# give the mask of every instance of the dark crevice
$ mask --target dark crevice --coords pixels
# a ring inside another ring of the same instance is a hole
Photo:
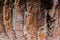
[[[41,6],[39,6],[43,9],[49,10],[52,9],[53,4],[53,0],[40,0],[41,4]]]

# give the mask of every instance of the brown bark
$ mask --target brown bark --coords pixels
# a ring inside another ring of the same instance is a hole
[[[6,32],[8,35],[10,39],[11,40],[16,40],[15,37],[14,30],[13,32],[12,20],[12,12],[13,8],[12,10],[13,5],[12,0],[7,1],[9,0],[5,0],[4,7],[4,16],[3,14],[4,18],[4,23]]]
[[[37,31],[38,33],[37,22],[37,15],[39,11],[38,7],[38,3],[34,2],[33,3],[31,2],[26,3],[28,4],[27,7],[27,16],[26,21],[26,25],[27,37],[28,37],[27,40],[38,40],[38,34]]]
[[[8,37],[6,33],[4,24],[3,15],[3,1],[1,1],[0,4],[0,33],[1,35],[0,36],[4,39],[8,39]]]
[[[14,1],[12,0],[5,0],[4,5],[4,10],[3,8],[2,1],[0,4],[0,34],[2,34],[2,36],[4,39],[2,40],[60,40],[59,38],[60,36],[60,31],[59,33],[60,29],[60,26],[59,28],[60,24],[60,15],[59,17],[60,13],[60,6],[58,10],[57,8],[56,10],[57,0],[53,0],[53,4],[52,9],[44,9],[43,11],[43,7],[41,8],[40,9],[41,4],[40,6],[41,3],[40,0],[14,0],[15,2],[14,4],[13,3],[12,1]],[[48,13],[51,19],[50,19],[47,17]],[[15,6],[14,7],[13,9],[13,5]],[[49,29],[48,27],[49,24]]]

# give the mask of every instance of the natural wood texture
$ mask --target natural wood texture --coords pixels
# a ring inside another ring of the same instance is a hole
[[[13,16],[13,27],[16,34],[16,36],[17,40],[25,40],[24,33],[24,19],[25,7],[25,1],[23,0],[15,0],[15,4]]]
[[[38,34],[37,31],[38,33],[37,22],[37,15],[39,11],[38,7],[39,9],[38,3],[34,2],[28,2],[27,5],[27,12],[26,25],[26,30],[28,34],[27,36],[28,36],[27,40],[38,40]]]
[[[58,4],[58,0],[0,0],[0,34],[3,34],[1,35],[0,36],[2,40],[60,40],[60,31],[59,33],[60,29],[60,4]]]
[[[59,27],[58,22],[58,13],[55,8],[57,8],[55,6],[57,5],[57,1],[53,0],[53,5],[51,9],[45,11],[47,12],[46,16],[47,14],[46,20],[47,18],[46,22],[47,20],[47,35],[44,33],[40,33],[40,39],[43,40],[55,40],[53,39],[55,32],[56,34],[56,28]],[[45,25],[44,27],[46,28]],[[57,38],[56,40],[58,40]],[[53,21],[54,20],[56,21]],[[42,26],[41,25],[41,27],[42,27]],[[56,36],[56,35],[55,34],[55,36]],[[51,38],[51,36],[52,36],[52,37]]]
[[[4,13],[3,14],[4,18],[3,16],[5,28],[6,32],[10,39],[11,40],[16,40],[15,37],[15,36],[12,24],[12,17],[13,5],[12,0],[7,1],[9,0],[5,0],[4,5],[4,12],[3,10]]]
[[[1,40],[6,39],[4,40],[8,39],[7,33],[6,33],[4,24],[3,15],[3,8],[4,2],[2,1],[0,1],[0,37],[4,39]]]

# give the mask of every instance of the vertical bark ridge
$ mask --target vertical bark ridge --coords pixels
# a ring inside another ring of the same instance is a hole
[[[26,40],[24,34],[24,18],[25,8],[26,0],[15,0],[15,4],[13,16],[13,24],[16,35],[17,40]]]
[[[4,39],[1,40],[6,39],[4,40],[9,40],[5,30],[4,22],[2,21],[4,21],[3,18],[3,11],[4,1],[1,0],[0,3],[0,32],[2,36],[0,36]]]
[[[16,40],[15,37],[15,35],[12,24],[12,15],[13,5],[12,0],[7,1],[9,0],[5,0],[4,5],[4,15],[3,13],[4,19],[4,23],[6,32],[10,39],[11,40]]]
[[[36,2],[32,1],[34,2],[27,0],[27,16],[26,21],[26,25],[27,37],[28,37],[27,40],[38,40],[38,35],[37,30],[38,32],[37,23],[37,16],[39,12],[39,8],[38,5],[39,7],[38,2]]]

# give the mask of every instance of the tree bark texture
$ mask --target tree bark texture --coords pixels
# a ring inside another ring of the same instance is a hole
[[[60,40],[60,31],[59,33],[60,29],[60,4],[59,0],[0,0],[0,39],[3,40]]]

